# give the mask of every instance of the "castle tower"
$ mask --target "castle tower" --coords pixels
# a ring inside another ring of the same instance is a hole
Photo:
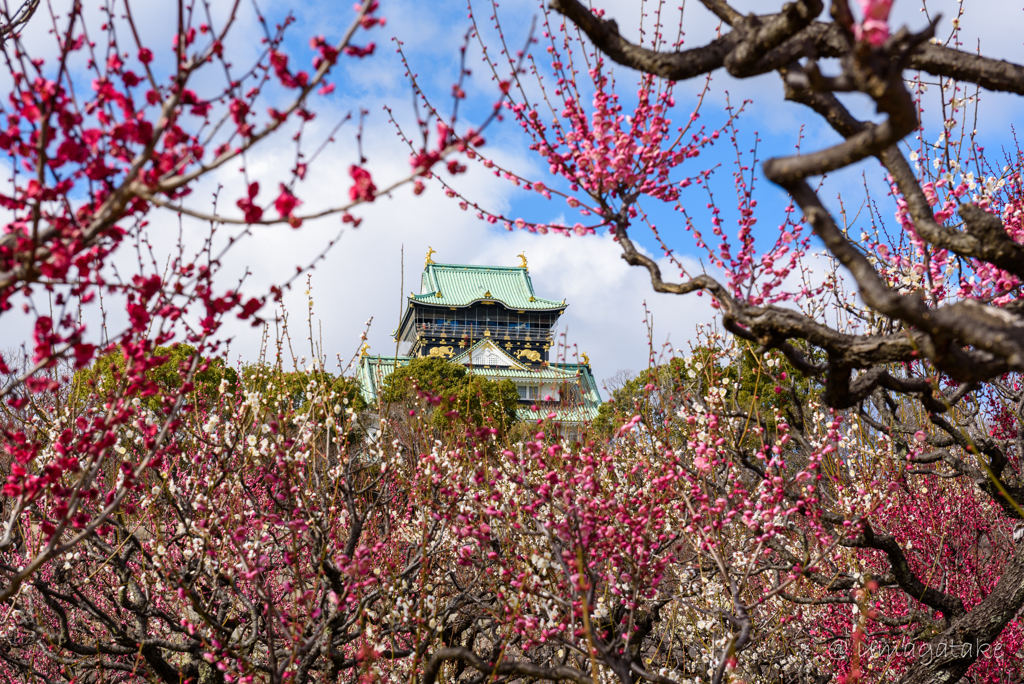
[[[534,290],[525,255],[519,255],[520,265],[511,267],[444,264],[434,263],[431,249],[425,261],[419,293],[409,293],[406,309],[397,330],[393,333],[399,343],[400,357],[362,355],[360,362],[359,378],[367,403],[376,404],[378,391],[384,378],[397,367],[416,357],[440,357],[465,366],[472,372],[496,380],[510,378],[519,390],[522,417],[526,418],[529,407],[538,402],[545,404],[545,413],[555,410],[563,424],[587,422],[594,417],[601,402],[596,383],[585,354],[582,363],[556,363],[550,358],[557,321],[567,306],[566,302],[539,297]]]

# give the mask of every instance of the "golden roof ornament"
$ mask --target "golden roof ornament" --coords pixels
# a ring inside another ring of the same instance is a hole
[[[425,266],[428,265],[433,264],[436,262],[432,259],[432,255],[437,251],[432,249],[432,247],[428,246],[428,251],[425,258]]]
[[[589,366],[590,362],[588,354],[585,351],[581,356],[584,365]]]
[[[525,251],[516,256],[518,256],[521,260],[521,263],[519,267],[524,269],[528,268],[527,261],[527,259],[525,255]]]
[[[370,345],[367,343],[365,341],[360,349],[359,354],[360,357],[365,356],[370,348]]]

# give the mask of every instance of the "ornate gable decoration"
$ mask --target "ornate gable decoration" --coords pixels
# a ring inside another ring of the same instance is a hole
[[[506,367],[520,369],[524,367],[511,358],[508,354],[489,339],[484,339],[452,361],[468,366],[479,366]]]

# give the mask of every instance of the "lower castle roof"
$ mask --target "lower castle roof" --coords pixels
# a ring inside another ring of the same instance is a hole
[[[550,363],[533,367],[518,363],[510,366],[504,358],[499,365],[472,365],[468,362],[474,358],[472,353],[478,344],[454,358],[452,362],[461,362],[472,373],[493,380],[511,379],[518,385],[578,381],[581,391],[582,405],[566,407],[541,403],[538,412],[527,407],[517,410],[520,420],[534,420],[545,417],[552,412],[556,414],[555,419],[561,422],[588,422],[596,417],[601,401],[597,383],[588,364]],[[364,398],[370,406],[377,404],[385,379],[397,368],[409,364],[413,357],[364,355],[360,359],[357,377]]]

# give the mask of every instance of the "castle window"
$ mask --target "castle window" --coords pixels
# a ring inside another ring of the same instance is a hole
[[[519,385],[517,388],[520,400],[526,401],[539,399],[540,389],[538,386],[532,385]]]

